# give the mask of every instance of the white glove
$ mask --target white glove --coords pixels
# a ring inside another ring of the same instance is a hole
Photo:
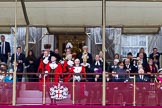
[[[74,62],[70,60],[66,63],[70,66],[73,66]]]
[[[42,78],[41,74],[40,73],[39,78]]]
[[[48,71],[45,71],[45,77],[48,75]]]
[[[44,65],[45,63],[46,65],[49,61],[47,57],[43,60]]]
[[[99,68],[94,68],[94,71],[97,71],[98,69]]]
[[[90,64],[89,63],[83,64],[85,63],[81,63],[82,66],[90,68]]]
[[[64,64],[64,61],[60,61],[61,64]]]

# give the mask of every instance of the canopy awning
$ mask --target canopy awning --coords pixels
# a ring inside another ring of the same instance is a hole
[[[75,32],[76,28],[76,27],[82,29],[86,27],[92,27],[101,26],[102,24],[102,1],[100,0],[93,0],[89,1],[83,0],[18,0],[17,17],[17,25],[20,26],[31,26],[48,27],[51,32],[60,32],[60,28],[64,31],[68,29],[72,30],[72,28]],[[162,25],[162,13],[161,15],[162,9],[162,0],[149,0],[114,0],[109,0],[111,1],[107,1],[107,5],[106,16],[107,14],[106,22],[106,26],[123,27],[150,27],[154,26],[159,27]],[[9,27],[14,26],[15,22],[14,16],[15,14],[14,10],[15,6],[14,0],[0,0],[0,27]]]

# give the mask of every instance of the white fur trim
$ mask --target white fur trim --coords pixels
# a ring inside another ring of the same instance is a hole
[[[58,65],[55,63],[50,63],[50,65],[49,65],[51,69],[53,69],[57,68]]]

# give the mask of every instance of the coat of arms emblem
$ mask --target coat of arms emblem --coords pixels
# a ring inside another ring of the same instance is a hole
[[[50,88],[50,93],[51,99],[60,100],[66,99],[68,96],[68,88],[60,85],[60,83],[58,83],[57,87],[56,85]]]

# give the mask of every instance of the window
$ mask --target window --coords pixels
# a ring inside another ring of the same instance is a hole
[[[142,46],[144,48],[146,53],[148,53],[148,47],[147,42],[148,44],[148,39],[147,35],[122,35],[121,40],[121,55],[124,57],[126,57],[128,52],[132,52],[134,58],[135,56],[136,58],[138,51],[139,53],[139,50]]]

